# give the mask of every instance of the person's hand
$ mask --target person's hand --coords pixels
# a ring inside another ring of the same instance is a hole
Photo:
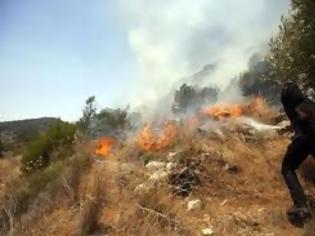
[[[289,126],[286,126],[282,128],[279,130],[279,134],[284,134],[289,132],[293,132],[293,128],[292,125],[287,125]]]

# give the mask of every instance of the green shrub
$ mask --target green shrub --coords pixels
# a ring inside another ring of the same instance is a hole
[[[28,145],[23,155],[21,162],[21,168],[22,172],[26,174],[30,174],[37,170],[42,168],[48,166],[50,161],[50,154],[55,150],[61,147],[65,147],[65,150],[70,149],[74,140],[76,129],[75,125],[66,122],[58,121],[49,128],[46,133],[40,136]]]
[[[63,162],[59,161],[54,163],[47,168],[39,171],[30,176],[21,176],[14,179],[10,182],[5,185],[6,189],[6,193],[5,200],[2,205],[4,211],[0,211],[0,235],[7,235],[8,231],[13,230],[14,225],[9,222],[14,222],[19,221],[20,217],[29,210],[30,205],[36,200],[40,193],[46,190],[52,190],[59,186],[61,174],[64,170],[65,166]]]

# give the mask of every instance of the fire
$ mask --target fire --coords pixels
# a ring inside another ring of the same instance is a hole
[[[222,120],[228,118],[235,118],[239,117],[243,115],[248,115],[252,116],[256,113],[260,113],[266,110],[266,104],[264,100],[260,97],[257,97],[253,99],[246,103],[229,105],[227,104],[215,105],[210,107],[204,108],[201,112],[201,114],[210,116],[212,118],[216,120]]]
[[[195,114],[197,115],[194,115],[190,117],[187,118],[184,122],[184,126],[187,127],[188,130],[192,130],[191,131],[196,129],[200,124],[201,117],[199,117],[199,114]]]
[[[226,118],[237,117],[241,116],[243,112],[243,110],[242,106],[238,105],[218,105],[210,107],[209,107],[202,110],[202,113],[211,117],[217,120],[221,120]]]
[[[150,126],[146,125],[141,133],[138,138],[138,142],[139,146],[143,148],[143,149],[149,151],[147,150],[155,149],[156,143],[157,137],[156,139],[156,134],[151,130]]]
[[[177,129],[174,123],[170,122],[165,122],[163,131],[159,138],[158,146],[159,148],[163,148],[167,146],[172,142],[174,141],[177,135]]]
[[[162,131],[158,133],[153,130],[149,125],[146,125],[143,130],[139,135],[137,141],[139,146],[143,149],[147,151],[157,151],[166,147],[174,141],[177,136],[177,128],[175,124],[172,122],[168,121],[164,123],[164,126]]]
[[[97,146],[95,150],[95,154],[101,156],[107,156],[112,150],[112,149],[116,142],[116,140],[110,137],[104,137],[98,140],[97,141]]]
[[[245,113],[252,115],[256,113],[262,113],[268,109],[267,105],[263,98],[259,97],[257,97],[253,99],[246,105],[246,109]]]

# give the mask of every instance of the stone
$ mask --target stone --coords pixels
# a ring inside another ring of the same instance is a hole
[[[146,183],[142,183],[137,186],[134,190],[134,194],[139,195],[143,195],[150,192],[154,187],[154,184],[150,182],[144,182]]]
[[[169,171],[175,168],[176,167],[176,163],[170,162],[166,164],[166,169]]]
[[[151,172],[159,170],[165,167],[166,165],[166,163],[164,162],[155,161],[151,161],[145,166],[147,170]]]
[[[170,161],[174,159],[174,158],[177,154],[177,152],[169,152],[167,158],[168,161]]]
[[[202,230],[202,235],[206,236],[210,236],[214,235],[214,231],[210,228],[206,228]]]
[[[165,170],[157,170],[159,171],[155,171],[149,178],[149,180],[158,182],[167,180],[169,175]]]
[[[201,200],[197,199],[198,200],[192,200],[187,203],[188,207],[188,211],[196,210],[200,210],[202,206],[202,204]]]

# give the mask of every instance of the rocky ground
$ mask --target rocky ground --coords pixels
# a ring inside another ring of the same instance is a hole
[[[84,154],[79,143],[77,154],[89,159],[90,166],[75,179],[77,171],[73,169],[65,174],[61,171],[58,183],[40,192],[19,218],[10,217],[10,211],[4,211],[11,228],[7,233],[13,235],[216,235],[220,236],[241,235],[275,236],[280,235],[315,235],[312,220],[302,227],[293,226],[287,219],[286,210],[291,204],[288,192],[280,173],[282,157],[289,142],[289,135],[281,135],[276,132],[257,131],[252,129],[234,129],[209,132],[201,130],[180,136],[176,143],[163,150],[152,152],[141,151],[131,142],[119,146],[107,158]],[[5,202],[8,197],[5,193],[11,175],[17,176],[19,163],[12,156],[0,160],[1,176],[1,197]],[[300,174],[309,197],[315,194],[312,176],[312,159],[301,168]],[[8,210],[4,204],[3,210]]]

